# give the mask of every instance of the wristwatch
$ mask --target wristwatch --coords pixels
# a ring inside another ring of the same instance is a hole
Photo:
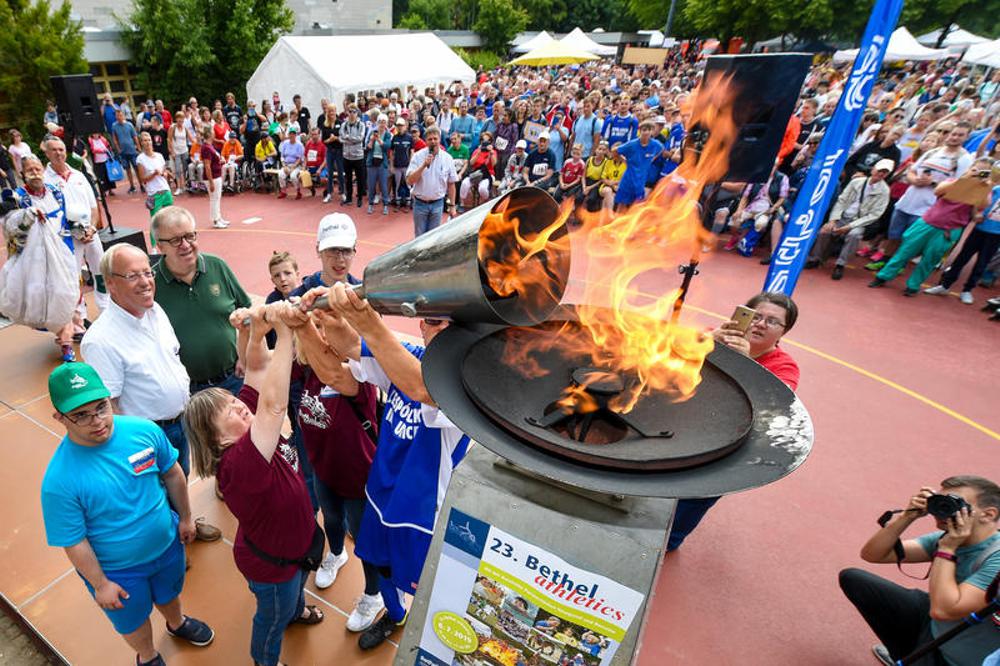
[[[939,550],[934,553],[934,558],[939,558],[950,561],[957,564],[958,558],[954,553],[947,552]]]

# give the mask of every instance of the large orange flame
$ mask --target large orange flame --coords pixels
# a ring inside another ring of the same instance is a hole
[[[519,213],[528,213],[523,203],[520,207],[507,197],[485,217],[480,227],[478,249],[480,263],[486,273],[489,285],[499,298],[517,297],[527,305],[557,304],[562,296],[556,289],[559,282],[553,272],[570,250],[570,240],[564,225],[565,219],[562,215],[538,231],[522,228]]]
[[[706,80],[689,102],[690,126],[709,128],[708,140],[698,149],[689,140],[683,162],[671,177],[663,178],[644,201],[616,214],[575,211],[581,221],[588,261],[582,303],[576,307],[580,327],[552,329],[549,334],[529,336],[512,335],[503,360],[528,376],[540,376],[549,371],[533,359],[534,352],[556,347],[567,358],[588,358],[591,365],[619,373],[625,380],[626,390],[611,400],[608,407],[623,414],[632,410],[641,396],[652,391],[678,402],[692,396],[699,384],[704,360],[714,347],[713,338],[672,318],[680,292],[679,288],[641,301],[637,280],[647,273],[674,269],[668,257],[679,253],[683,260],[699,261],[702,244],[712,238],[702,225],[698,202],[706,183],[721,182],[728,168],[728,155],[738,133],[732,121],[727,78],[719,77]],[[521,269],[521,261],[490,268],[490,274],[499,276],[494,288],[526,293],[541,275]],[[556,407],[568,411],[586,412],[595,408],[583,386],[570,385]],[[541,234],[526,242],[518,236],[517,251],[525,258],[551,249],[537,246],[551,242]],[[573,212],[572,202],[565,203],[553,227],[561,225]],[[512,224],[506,214],[488,221],[499,228]]]

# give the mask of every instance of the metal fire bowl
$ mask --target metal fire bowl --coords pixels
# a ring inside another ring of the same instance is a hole
[[[453,324],[435,337],[423,359],[423,378],[434,401],[456,425],[476,441],[508,461],[549,478],[587,490],[611,494],[679,498],[713,497],[762,486],[782,478],[805,461],[813,442],[812,420],[794,393],[761,365],[721,345],[706,360],[702,383],[692,398],[683,403],[641,402],[632,414],[643,427],[663,424],[675,433],[672,438],[630,436],[610,444],[584,444],[526,422],[525,415],[541,416],[546,406],[561,394],[575,365],[556,353],[545,359],[559,359],[548,376],[530,380],[502,363],[503,340],[507,327],[490,324]],[[562,307],[549,321],[575,321],[572,308]]]

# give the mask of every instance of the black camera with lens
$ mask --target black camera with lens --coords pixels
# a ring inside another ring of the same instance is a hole
[[[934,517],[941,519],[948,519],[953,517],[964,508],[972,512],[972,506],[962,497],[956,494],[934,494],[927,498],[927,512]]]

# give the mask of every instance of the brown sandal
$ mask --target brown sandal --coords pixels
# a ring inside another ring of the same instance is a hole
[[[324,618],[323,611],[314,605],[308,605],[304,607],[308,614],[304,616],[300,615],[290,623],[294,624],[314,625],[320,623]]]

